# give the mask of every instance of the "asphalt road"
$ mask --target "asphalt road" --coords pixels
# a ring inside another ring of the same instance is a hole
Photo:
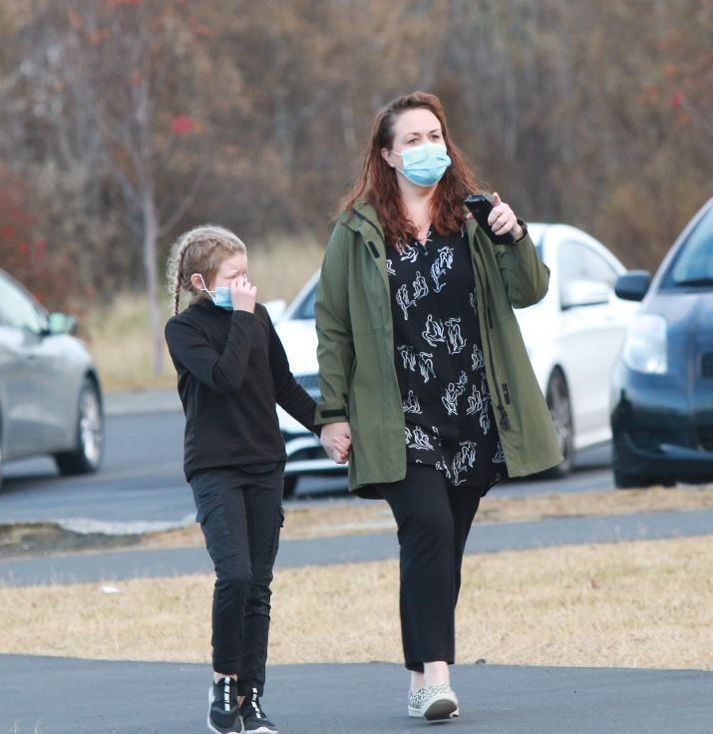
[[[97,475],[64,478],[58,475],[51,459],[45,458],[17,462],[4,466],[4,483],[0,491],[0,522],[86,519],[104,522],[174,524],[190,520],[195,513],[191,494],[182,473],[183,416],[172,409],[152,413],[111,415],[107,419],[107,447],[104,465]],[[520,495],[553,492],[573,492],[611,489],[612,483],[608,446],[584,452],[573,475],[565,480],[511,482],[493,490],[500,495]],[[303,478],[298,484],[296,501],[303,501],[347,496],[345,477]]]
[[[460,697],[461,716],[453,722],[432,727],[406,716],[405,686],[408,680],[406,672],[398,665],[372,663],[268,666],[265,710],[285,734],[343,733],[348,734],[411,734],[434,731],[456,734],[709,734],[713,729],[713,706],[710,695],[713,673],[700,671],[472,665],[454,667],[453,684]],[[0,734],[159,734],[193,734],[204,731],[209,670],[207,665],[101,661],[0,655],[0,668],[5,674],[0,693]]]

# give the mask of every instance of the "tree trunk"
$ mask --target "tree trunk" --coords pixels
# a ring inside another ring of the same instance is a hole
[[[154,356],[154,375],[159,376],[163,373],[164,365],[163,333],[158,294],[157,271],[157,247],[158,223],[153,192],[150,188],[144,192],[142,205],[144,224],[143,237],[144,269],[146,281],[151,331]]]

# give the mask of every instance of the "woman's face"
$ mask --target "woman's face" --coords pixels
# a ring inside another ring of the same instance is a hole
[[[394,125],[394,137],[391,150],[385,148],[381,149],[382,156],[391,167],[402,168],[403,164],[399,153],[409,147],[417,146],[428,142],[444,144],[443,134],[439,120],[430,110],[423,108],[416,108],[401,113],[396,119]]]

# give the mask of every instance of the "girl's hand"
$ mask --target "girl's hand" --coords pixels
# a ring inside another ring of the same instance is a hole
[[[240,276],[230,283],[230,288],[233,310],[240,310],[253,313],[255,309],[257,288],[248,281],[246,276]]]
[[[499,236],[510,232],[514,236],[515,240],[519,240],[523,234],[522,228],[510,206],[501,200],[497,192],[493,192],[492,198],[493,208],[488,218],[488,223],[494,234]]]
[[[337,422],[323,425],[320,435],[320,441],[327,455],[338,464],[343,464],[347,461],[351,444],[351,436],[350,427],[348,422]]]

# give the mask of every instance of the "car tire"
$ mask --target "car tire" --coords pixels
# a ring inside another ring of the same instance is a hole
[[[294,497],[298,480],[298,475],[285,475],[284,482],[283,497],[288,499]]]
[[[555,369],[549,379],[546,392],[546,400],[555,428],[560,448],[564,458],[560,464],[544,472],[542,476],[549,478],[562,478],[568,475],[572,470],[574,462],[574,433],[571,400],[567,383],[564,373],[560,369]]]
[[[59,472],[63,475],[71,475],[84,474],[96,472],[100,465],[103,457],[105,430],[101,396],[97,383],[89,377],[85,377],[78,398],[78,414],[76,430],[76,449],[59,453],[54,456]]]

